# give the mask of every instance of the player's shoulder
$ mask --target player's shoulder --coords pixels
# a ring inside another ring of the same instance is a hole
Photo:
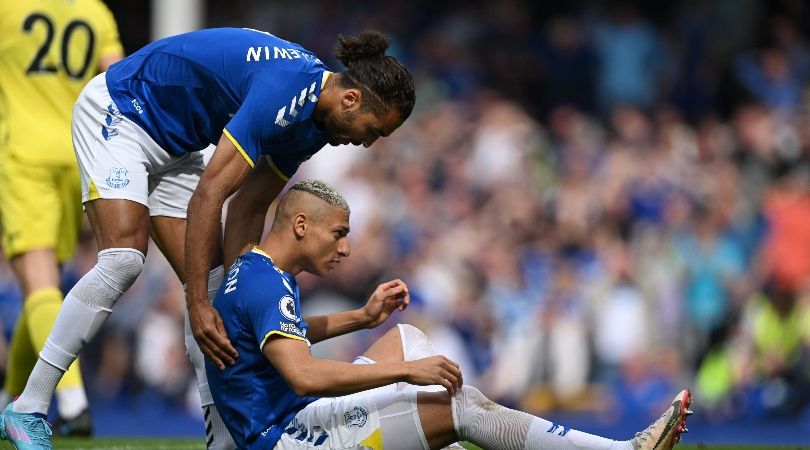
[[[244,38],[241,42],[245,63],[249,66],[259,69],[263,69],[272,74],[283,72],[285,77],[307,76],[307,74],[319,74],[328,69],[315,53],[299,44],[282,38],[265,31],[246,28],[247,29],[239,29],[240,36]]]
[[[234,286],[237,282],[243,294],[239,296],[243,302],[249,302],[256,298],[266,298],[277,294],[281,296],[294,293],[291,283],[282,271],[276,267],[269,256],[256,248],[241,256],[230,270],[226,276],[226,294],[228,280],[236,280]]]

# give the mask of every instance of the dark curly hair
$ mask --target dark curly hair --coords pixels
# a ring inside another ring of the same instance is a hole
[[[367,30],[353,36],[340,35],[333,55],[348,69],[341,73],[340,83],[343,88],[359,88],[364,96],[363,106],[375,114],[383,114],[393,107],[400,113],[401,118],[405,120],[412,112],[415,101],[414,79],[408,69],[395,58],[385,54],[390,42],[388,37],[376,31]]]

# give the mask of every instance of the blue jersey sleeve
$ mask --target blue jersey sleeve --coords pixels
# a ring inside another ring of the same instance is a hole
[[[264,292],[255,292],[250,301],[245,302],[246,316],[254,332],[258,347],[261,351],[267,339],[274,335],[278,335],[303,341],[310,345],[306,335],[306,323],[298,314],[299,302],[292,293],[284,289],[269,289],[265,288]],[[281,285],[282,280],[274,280]]]
[[[225,127],[223,133],[229,139],[253,168],[261,153],[263,142],[272,138],[274,134],[281,132],[283,128],[273,122],[269,115],[270,108],[277,103],[270,93],[271,88],[263,86],[262,81],[256,81],[257,85],[251,88],[242,104]]]

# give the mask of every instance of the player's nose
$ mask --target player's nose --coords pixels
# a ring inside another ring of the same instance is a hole
[[[337,250],[339,255],[344,258],[349,256],[350,254],[350,246],[348,241],[349,240],[345,238],[343,239],[342,239],[338,246]]]

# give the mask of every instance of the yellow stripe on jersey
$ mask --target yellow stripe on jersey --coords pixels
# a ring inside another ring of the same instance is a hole
[[[270,166],[271,168],[278,177],[284,181],[289,181],[289,177],[284,174],[275,164],[271,163]]]
[[[233,144],[246,160],[252,168],[255,167],[255,163],[247,154],[242,147],[234,137],[229,133],[227,129],[223,129],[223,133]]]
[[[263,256],[267,258],[272,262],[272,257],[271,259],[270,255],[263,251],[257,246],[252,247],[252,251]]]
[[[374,432],[361,442],[359,444],[374,450],[383,450],[383,443],[381,431],[381,428],[377,428]]]
[[[305,342],[309,347],[310,343],[306,338],[299,336],[290,334],[275,330],[272,330],[266,334],[263,338],[259,347],[260,351],[262,351],[264,346],[266,342],[269,337],[275,334],[285,337]]]

